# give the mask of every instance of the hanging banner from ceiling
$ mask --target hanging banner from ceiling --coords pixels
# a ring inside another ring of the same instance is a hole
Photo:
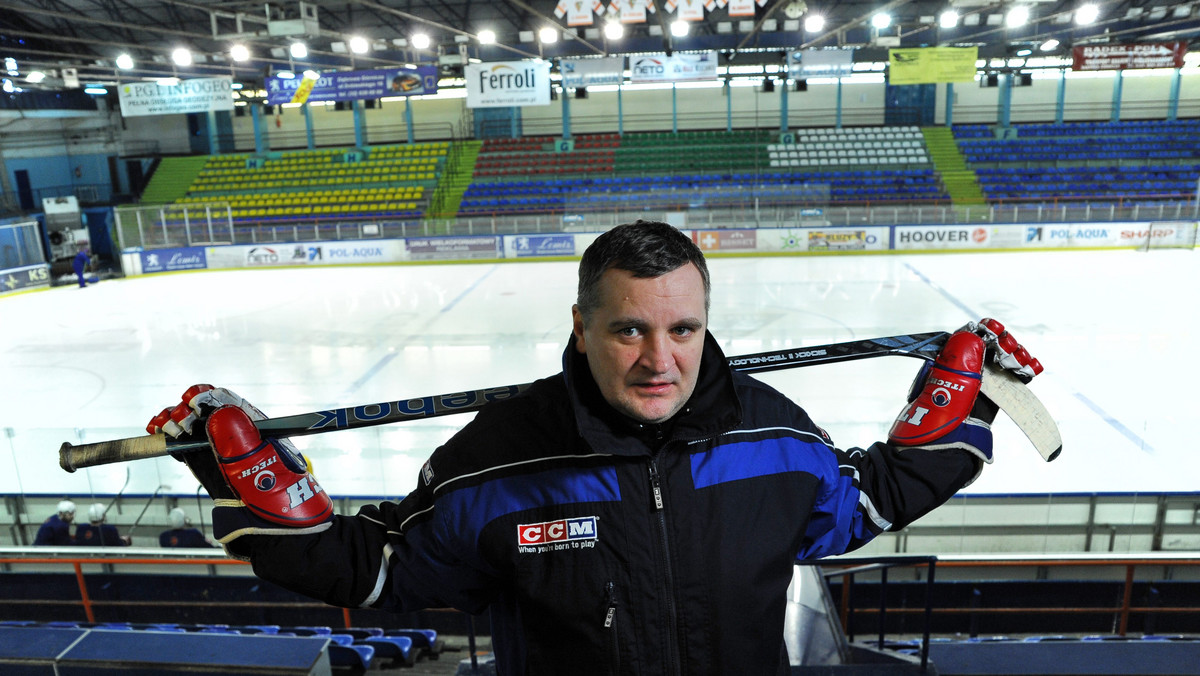
[[[322,73],[319,79],[315,80],[306,98],[298,97],[308,103],[375,99],[392,96],[406,96],[437,93],[437,66],[420,66],[416,68],[402,68]],[[275,75],[266,79],[267,104],[275,105],[293,102],[302,86],[308,87],[302,77],[285,78]]]
[[[943,83],[971,81],[975,78],[978,47],[953,48],[949,47],[932,47],[930,48],[906,48],[889,50],[889,60],[888,83],[892,85]]]
[[[853,59],[854,49],[806,49],[790,51],[787,56],[789,77],[793,79],[803,79],[821,77],[847,77],[851,75],[853,70]]]
[[[564,87],[571,88],[586,87],[594,85],[620,85],[623,79],[624,61],[624,56],[614,56],[601,58],[565,58],[560,61],[560,70]]]
[[[631,82],[672,82],[706,80],[717,80],[718,55],[714,49],[700,54],[682,54],[678,53],[668,56],[664,53],[635,56],[630,55]]]
[[[645,23],[648,11],[651,15],[656,13],[656,6],[653,0],[613,0],[608,7],[608,12],[617,14],[621,24],[636,23]]]
[[[753,17],[755,13],[755,4],[754,0],[731,0],[728,4],[728,16],[732,18],[741,17]]]
[[[669,12],[676,12],[676,18],[679,20],[690,21],[703,21],[706,2],[701,0],[667,0],[663,7]],[[714,5],[714,0],[707,0],[707,4]]]
[[[181,81],[174,85],[164,85],[153,82],[128,83],[119,85],[118,91],[122,117],[145,116],[171,114],[202,113],[233,110],[232,83],[231,78],[202,78]]]
[[[467,107],[472,108],[541,105],[550,105],[549,63],[545,61],[512,61],[469,64],[464,67],[467,93]]]
[[[589,26],[593,24],[593,12],[597,15],[603,15],[605,11],[605,5],[603,0],[560,0],[554,11],[555,15],[560,19],[566,16],[567,26]]]
[[[1076,46],[1072,50],[1073,61],[1072,70],[1079,71],[1139,69],[1164,68],[1181,68],[1187,47],[1184,41],[1160,43],[1114,44]]]

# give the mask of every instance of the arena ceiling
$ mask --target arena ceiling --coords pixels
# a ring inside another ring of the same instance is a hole
[[[885,60],[887,46],[977,45],[986,57],[1011,56],[1018,49],[1039,47],[1052,38],[1058,41],[1057,54],[1078,44],[1183,41],[1190,43],[1200,34],[1200,2],[1172,2],[1160,0],[1094,0],[1099,15],[1087,26],[1076,22],[1077,11],[1087,0],[768,0],[750,17],[731,17],[725,2],[715,2],[703,21],[692,23],[687,37],[673,37],[669,25],[676,17],[664,8],[665,0],[651,0],[657,9],[644,24],[626,24],[623,38],[610,40],[604,37],[605,14],[573,35],[554,13],[559,0],[326,0],[266,2],[178,0],[0,0],[0,56],[16,60],[17,74],[8,77],[20,87],[63,88],[63,70],[74,68],[81,82],[111,83],[140,79],[229,75],[242,82],[257,83],[275,69],[373,69],[408,64],[439,64],[449,74],[467,58],[492,60],[716,49],[736,63],[780,63],[783,51],[799,47],[855,47],[857,60]],[[1006,25],[1007,13],[1019,6],[1028,8],[1029,22],[1020,28]],[[193,65],[173,65],[171,53],[182,45],[196,55]],[[234,42],[244,42],[253,56],[246,62],[234,62],[228,52]],[[561,28],[558,42],[544,45],[535,36],[546,25]],[[303,60],[289,56],[288,44],[298,39],[307,44],[308,54]],[[939,16],[949,8],[959,13],[957,27],[939,27]],[[872,17],[880,11],[892,14],[892,25],[881,29],[870,26]],[[826,23],[820,30],[804,30],[804,20],[819,13]],[[348,48],[354,35],[367,40],[366,53],[354,53]],[[415,49],[410,38],[420,32],[432,39],[428,48]],[[123,71],[114,62],[122,52],[132,56],[134,67]],[[485,29],[495,32],[496,44],[481,45],[478,38]],[[49,76],[36,86],[24,78],[35,69]]]

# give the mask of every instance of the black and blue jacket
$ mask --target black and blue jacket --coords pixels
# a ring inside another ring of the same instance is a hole
[[[402,502],[365,507],[355,517],[339,517],[320,534],[248,537],[255,572],[262,577],[335,605],[405,611],[450,606],[472,613],[491,610],[494,651],[501,674],[787,674],[783,634],[786,594],[794,561],[852,551],[885,530],[901,528],[948,499],[976,474],[978,460],[964,450],[901,450],[880,442],[866,449],[839,450],[803,410],[774,389],[749,376],[732,372],[715,340],[708,335],[696,391],[683,410],[667,423],[644,426],[620,415],[604,402],[582,355],[568,345],[562,374],[538,381],[522,395],[490,404],[428,460],[416,487]]]

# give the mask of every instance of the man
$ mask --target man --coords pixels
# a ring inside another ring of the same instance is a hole
[[[70,534],[70,525],[74,519],[76,508],[74,503],[68,500],[63,500],[58,503],[55,514],[46,519],[36,532],[34,546],[69,546],[74,544]]]
[[[75,536],[75,544],[82,546],[100,547],[115,546],[128,546],[132,543],[130,536],[121,536],[115,526],[105,523],[106,515],[106,507],[100,503],[94,503],[89,508],[88,513],[89,523],[78,525]]]
[[[177,507],[170,510],[169,517],[172,524],[172,528],[161,533],[159,537],[160,546],[166,548],[210,548],[214,546],[198,529],[191,527],[191,523],[182,509]]]
[[[214,497],[214,531],[230,553],[251,560],[256,575],[332,604],[400,611],[450,606],[475,614],[489,608],[500,674],[785,674],[789,668],[782,628],[793,561],[849,552],[887,529],[899,529],[942,503],[974,478],[991,455],[991,403],[976,399],[986,344],[998,342],[991,329],[974,325],[950,338],[936,367],[923,371],[891,435],[906,442],[839,451],[798,405],[746,374],[733,373],[708,328],[709,282],[704,256],[689,238],[665,223],[637,222],[602,234],[583,255],[563,373],[536,382],[520,396],[492,403],[428,459],[414,488],[402,502],[365,507],[355,517],[333,516],[330,501],[288,443],[261,439],[250,420],[262,415],[231,392],[196,385],[147,427],[178,436],[203,424],[215,453],[195,452],[183,457]],[[1026,354],[1020,369],[1041,370]]]
[[[79,288],[85,288],[87,285],[84,273],[88,265],[90,265],[90,250],[87,248],[82,248],[72,260],[72,266],[78,280]]]

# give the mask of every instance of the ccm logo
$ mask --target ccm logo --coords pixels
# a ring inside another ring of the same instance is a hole
[[[530,524],[522,524],[518,526],[518,545],[525,546],[560,542],[597,539],[596,523],[598,519],[594,516],[590,516]]]

